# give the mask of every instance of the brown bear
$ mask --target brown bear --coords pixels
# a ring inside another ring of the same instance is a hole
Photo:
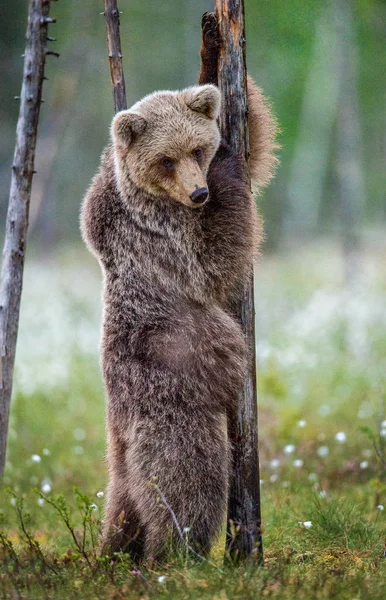
[[[81,218],[83,239],[99,261],[104,275],[104,303],[102,353],[102,369],[108,397],[107,417],[109,481],[105,519],[104,543],[113,551],[128,551],[134,558],[161,559],[167,549],[169,538],[177,546],[181,541],[181,531],[188,531],[189,545],[197,552],[206,554],[221,527],[225,512],[230,464],[225,422],[227,411],[232,409],[241,390],[246,362],[245,344],[241,330],[230,308],[250,270],[262,233],[243,160],[221,141],[217,123],[220,107],[220,93],[214,85],[200,85],[177,92],[157,91],[116,115],[111,128],[112,139],[84,201]],[[249,79],[248,92],[251,179],[261,187],[270,181],[275,163],[275,122],[259,89]]]

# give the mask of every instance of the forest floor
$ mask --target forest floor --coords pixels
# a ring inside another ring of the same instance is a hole
[[[0,598],[92,599],[97,598],[131,599],[168,598],[231,600],[261,597],[292,599],[384,599],[386,570],[386,249],[375,242],[364,251],[358,280],[347,286],[342,283],[344,267],[339,249],[330,244],[305,247],[301,252],[263,258],[256,277],[258,374],[264,567],[253,563],[236,567],[223,564],[223,538],[216,545],[209,560],[199,564],[182,554],[160,567],[144,568],[121,556],[112,564],[98,557],[98,539],[106,486],[104,414],[104,396],[98,364],[100,305],[100,278],[96,266],[77,249],[46,263],[32,256],[27,264],[18,347],[7,466],[0,498]]]

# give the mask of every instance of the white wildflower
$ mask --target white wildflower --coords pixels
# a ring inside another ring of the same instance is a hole
[[[43,506],[45,502],[44,498],[38,498],[38,501],[37,502],[39,506]]]
[[[36,463],[40,463],[41,462],[41,458],[40,455],[36,454],[33,454],[31,457],[32,462]]]
[[[379,511],[383,511],[384,509],[384,505],[380,504],[377,506],[377,508]]]
[[[280,464],[280,460],[278,459],[272,459],[270,462],[270,467],[276,469],[274,468],[278,468]]]
[[[49,456],[51,454],[49,449],[45,448],[42,450],[42,454],[45,456]]]
[[[318,477],[316,473],[310,473],[308,477],[308,480],[311,482],[316,482],[318,479]]]
[[[319,493],[319,497],[324,499],[328,496],[327,495],[326,491],[322,490]]]
[[[302,420],[299,420],[297,424],[299,426],[297,427],[304,428],[307,424],[307,423],[304,419],[300,419]]]
[[[283,448],[283,452],[286,454],[290,454],[294,452],[295,450],[295,445],[293,444],[288,444]]]
[[[158,582],[162,584],[163,583],[166,581],[166,576],[159,576],[158,578]]]
[[[362,461],[359,466],[360,466],[361,469],[367,469],[369,465],[368,461]]]
[[[298,468],[300,468],[304,465],[304,461],[301,459],[296,459],[293,461],[293,465]]]
[[[91,511],[96,511],[98,510],[98,506],[94,503],[93,503],[89,505],[89,509],[93,510]]]
[[[270,481],[271,483],[275,483],[278,479],[278,475],[277,474],[273,474],[272,476],[271,474]]]
[[[340,443],[345,443],[347,439],[347,437],[345,433],[343,432],[338,432],[335,436],[336,441]]]
[[[381,427],[384,428],[386,428],[386,420],[383,420],[381,423]]]
[[[12,506],[16,506],[17,500],[16,502],[16,498],[12,497],[11,496],[10,503]]]
[[[96,496],[101,499],[102,498],[104,497],[104,492],[102,491],[100,491],[96,493]]]
[[[323,457],[328,456],[329,452],[329,447],[327,446],[320,446],[317,451],[318,456]]]
[[[52,489],[51,482],[49,478],[44,478],[41,484],[41,489],[43,493],[50,493]]]
[[[382,429],[380,431],[380,436],[385,438],[386,436],[386,428],[382,427]]]
[[[184,527],[183,529],[183,533],[188,534],[190,531],[190,527]]]
[[[298,521],[299,526],[304,527],[307,529],[310,529],[312,527],[312,523],[311,521],[307,521],[303,522],[302,521]]]

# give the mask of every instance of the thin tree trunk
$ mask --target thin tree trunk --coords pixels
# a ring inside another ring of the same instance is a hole
[[[244,388],[239,400],[236,414],[228,416],[228,434],[233,446],[233,469],[230,485],[228,505],[228,521],[226,547],[231,560],[237,562],[253,555],[262,560],[263,555],[261,529],[260,490],[258,444],[256,371],[253,273],[244,288],[243,298],[237,311],[248,346],[250,360],[244,382]],[[218,83],[222,96],[222,109],[220,119],[221,134],[234,150],[249,158],[247,87],[245,51],[246,47],[244,1],[224,0],[216,0],[216,10],[220,39],[218,58]]]
[[[105,9],[104,13],[107,29],[107,35],[110,67],[111,79],[113,87],[114,106],[115,112],[127,109],[127,104],[125,86],[125,82],[123,70],[120,37],[120,23],[119,12],[117,4],[117,0],[104,0]]]
[[[34,160],[46,55],[51,52],[46,49],[48,23],[56,21],[49,17],[50,0],[30,0],[26,38],[23,78],[20,100],[20,109],[17,128],[6,229],[0,287],[0,347],[1,351],[0,376],[0,475],[4,471],[13,375],[19,317],[29,209],[32,181],[34,170]]]

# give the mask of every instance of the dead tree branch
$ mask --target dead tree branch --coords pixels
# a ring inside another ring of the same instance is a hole
[[[117,4],[117,0],[104,0],[105,9],[104,14],[106,23],[111,79],[113,87],[114,106],[115,112],[127,109],[124,73],[123,71],[120,36],[120,23],[119,12]]]
[[[48,52],[46,46],[48,24],[56,21],[49,16],[50,0],[30,0],[28,18],[22,87],[20,97],[20,108],[16,134],[16,141],[12,173],[0,285],[0,347],[1,351],[0,376],[0,475],[4,470],[13,374],[19,318],[29,209],[38,123],[40,110],[46,56]]]

